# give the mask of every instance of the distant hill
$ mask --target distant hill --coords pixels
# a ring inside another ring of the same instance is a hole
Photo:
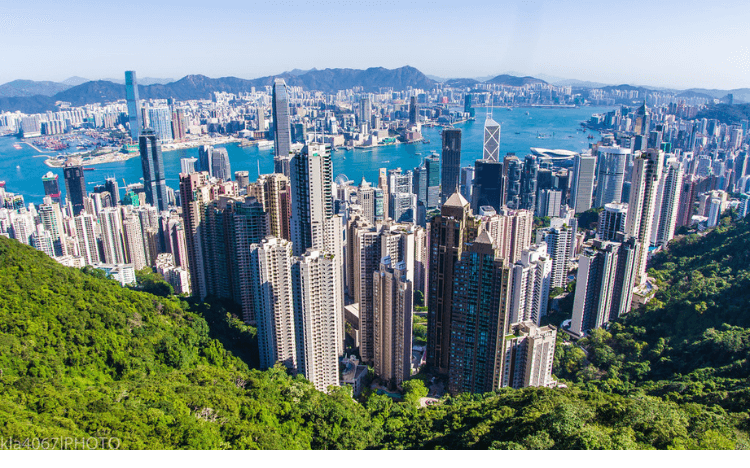
[[[680,93],[676,95],[676,97],[693,98],[699,98],[714,99],[714,96],[704,93],[693,90],[688,90]]]
[[[486,81],[485,83],[502,85],[519,87],[524,86],[528,84],[532,84],[539,83],[546,84],[546,82],[540,79],[529,76],[519,77],[506,74],[502,74],[495,77],[491,79]]]
[[[565,79],[551,83],[557,86],[569,86],[577,88],[602,88],[608,86],[607,84],[603,83],[589,81],[585,81],[574,79]]]
[[[92,81],[90,79],[77,76],[74,76],[62,81],[62,83],[72,86],[76,86],[84,83],[88,81]]]
[[[331,93],[361,85],[366,92],[376,92],[383,88],[391,88],[398,91],[404,90],[409,87],[431,89],[436,83],[414,67],[405,66],[397,69],[389,69],[377,67],[364,70],[352,69],[333,69],[301,71],[295,70],[278,75],[248,80],[234,77],[210,78],[203,75],[188,75],[179,80],[163,84],[143,84],[147,79],[139,79],[139,96],[143,99],[160,99],[173,98],[181,100],[209,99],[212,92],[218,91],[231,93],[250,92],[253,87],[258,88],[272,85],[275,78],[283,78],[289,86],[299,86],[307,90],[313,90]],[[26,113],[33,113],[56,109],[55,102],[60,101],[70,102],[74,106],[103,102],[113,102],[125,98],[124,85],[108,80],[98,80],[85,82],[52,95],[46,100],[36,96],[27,100],[21,99],[8,100],[0,98],[0,111],[12,111],[19,110]]]
[[[51,96],[59,92],[70,88],[71,85],[49,81],[15,80],[10,82],[0,85],[0,97],[20,97],[41,95],[44,96]]]

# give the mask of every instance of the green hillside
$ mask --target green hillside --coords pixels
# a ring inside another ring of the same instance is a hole
[[[630,345],[623,330],[602,341],[602,348],[617,339],[629,346],[639,347],[649,362],[629,362],[632,356],[613,349],[609,363],[597,361],[602,352],[591,350],[593,365],[576,361],[576,346],[562,346],[558,364],[572,383],[568,389],[501,390],[497,393],[446,398],[442,404],[418,409],[417,400],[425,391],[417,379],[401,403],[373,394],[356,403],[343,388],[324,395],[301,377],[290,378],[281,367],[264,372],[250,368],[258,363],[254,331],[234,318],[219,304],[192,304],[179,299],[126,289],[94,272],[85,272],[60,266],[40,252],[0,236],[0,432],[6,438],[113,437],[121,439],[121,448],[344,449],[381,448],[538,448],[571,449],[594,448],[748,448],[746,406],[732,407],[730,389],[717,383],[717,394],[701,400],[673,396],[672,386],[693,385],[682,381],[684,370],[655,365],[663,357],[677,360],[682,349],[668,337],[659,355],[655,354],[664,325],[645,326],[638,323],[639,313],[621,327],[634,336]],[[727,350],[709,357],[717,370],[706,379],[718,382],[725,378],[746,389],[748,377],[737,377],[746,364]],[[725,254],[712,233],[685,250],[696,256],[696,246],[714,239],[717,257]],[[658,267],[665,283],[676,273],[663,258]],[[637,377],[640,364],[650,366],[645,375],[656,372],[664,382]],[[735,329],[717,330],[703,339],[701,346],[711,346],[711,340]],[[724,228],[724,236],[742,237],[736,229]],[[706,299],[706,314],[716,307]],[[716,274],[725,274],[721,264]]]

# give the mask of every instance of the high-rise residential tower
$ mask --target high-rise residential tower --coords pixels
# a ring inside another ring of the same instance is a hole
[[[374,367],[375,375],[387,382],[392,388],[398,386],[411,375],[412,331],[413,282],[407,279],[407,268],[405,262],[392,262],[390,256],[382,259],[378,271],[373,272],[374,360]]]
[[[636,238],[641,247],[636,270],[637,274],[636,285],[643,285],[646,280],[646,266],[648,255],[648,250],[656,207],[656,201],[658,186],[662,173],[664,154],[661,150],[650,149],[634,159],[631,189],[628,206],[628,213],[626,221],[626,235]]]

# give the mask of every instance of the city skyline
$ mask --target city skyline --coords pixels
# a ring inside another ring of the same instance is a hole
[[[431,76],[476,78],[495,75],[514,69],[522,74],[618,84],[624,83],[684,89],[696,87],[726,89],[749,87],[750,53],[736,19],[750,15],[750,5],[735,1],[699,11],[697,2],[664,2],[657,4],[602,5],[585,2],[546,4],[539,2],[464,2],[459,6],[445,2],[415,3],[388,2],[313,4],[291,1],[282,5],[249,7],[247,17],[226,14],[241,7],[233,1],[210,5],[164,3],[147,7],[151,23],[160,25],[145,36],[129,37],[128,17],[112,6],[89,8],[88,1],[64,10],[49,1],[7,8],[1,24],[6,32],[5,66],[0,72],[0,83],[21,79],[60,81],[72,76],[100,79],[121,76],[122,68],[139,70],[139,76],[181,77],[192,73],[216,77],[233,76],[247,78],[276,75],[292,69],[355,68],[412,66]],[[233,37],[234,31],[250,29],[261,40],[267,37],[270,47],[244,50],[214,46]],[[341,40],[349,30],[358,31],[374,24],[383,25],[372,36],[357,34],[357,40]],[[185,40],[186,30],[212,30],[211,40]],[[652,21],[627,22],[634,12],[646,8]],[[306,35],[309,18],[314,17],[320,34]],[[171,51],[168,60],[163,53],[149,52],[155,43]],[[598,21],[608,27],[583,28],[580,21]],[[497,18],[501,24],[481,26],[484,18]],[[409,48],[402,47],[404,30],[409,30]],[[616,59],[617,67],[606,66],[608,56]],[[447,52],[453,60],[443,60]]]

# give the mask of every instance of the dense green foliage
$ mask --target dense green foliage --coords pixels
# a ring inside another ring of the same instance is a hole
[[[720,122],[729,125],[737,125],[741,124],[741,121],[750,119],[750,104],[737,104],[731,105],[723,103],[711,105],[697,114],[695,119],[700,119],[704,118],[709,119],[716,119]]]
[[[650,276],[656,278],[659,289],[647,306],[633,311],[608,330],[597,330],[586,340],[558,347],[555,366],[556,375],[576,382],[585,388],[628,395],[645,394],[688,405],[705,405],[706,417],[747,430],[750,426],[750,242],[750,223],[743,219],[732,225],[727,216],[720,226],[704,235],[693,234],[674,241],[667,252],[658,254],[651,264]]]
[[[274,449],[449,448],[509,449],[520,448],[747,448],[747,349],[750,339],[742,309],[730,307],[747,301],[747,245],[740,250],[737,243],[747,242],[748,226],[735,229],[723,227],[701,239],[687,238],[656,264],[655,274],[664,284],[652,306],[606,332],[596,333],[582,348],[559,341],[555,372],[568,380],[571,388],[508,390],[482,395],[461,395],[421,409],[419,402],[427,393],[424,375],[405,383],[403,403],[368,391],[360,404],[350,397],[346,387],[323,394],[301,377],[290,377],[281,366],[264,372],[253,369],[258,363],[255,330],[237,319],[232,305],[214,301],[205,304],[123,288],[92,270],[80,271],[60,266],[40,252],[0,236],[0,431],[6,438],[49,437],[118,437],[122,448],[252,448]],[[684,275],[688,289],[683,291],[669,282]],[[646,326],[648,314],[673,314]],[[144,272],[146,281],[163,293],[158,279]],[[686,330],[669,329],[669,319]],[[702,259],[700,252],[709,249],[712,258]],[[699,320],[717,314],[721,308],[722,318]],[[415,318],[415,336],[422,322]],[[731,291],[735,299],[719,297]],[[679,301],[691,306],[680,310]],[[687,344],[675,338],[684,334]],[[707,289],[697,297],[699,286]]]

